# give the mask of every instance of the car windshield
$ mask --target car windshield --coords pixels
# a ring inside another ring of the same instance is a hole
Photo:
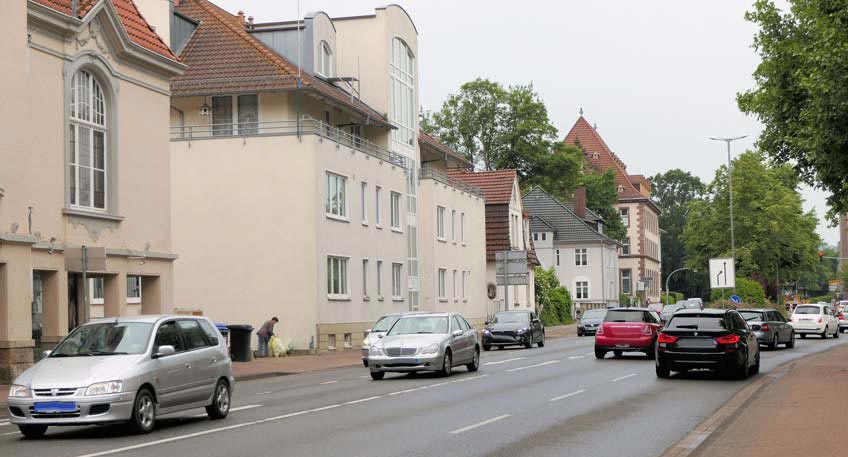
[[[763,316],[764,315],[760,312],[750,311],[741,311],[740,313],[742,316],[746,321],[750,321],[761,320]]]
[[[724,316],[710,315],[689,315],[683,316],[675,314],[666,326],[667,329],[693,330],[724,330],[727,328]]]
[[[610,310],[607,314],[604,321],[607,322],[640,322],[638,323],[644,322],[644,312],[640,310]]]
[[[420,334],[448,334],[448,317],[444,316],[417,316],[415,317],[405,317],[398,320],[388,333],[389,336],[397,335]]]
[[[153,326],[151,323],[135,322],[110,322],[85,325],[77,328],[67,337],[51,352],[50,357],[66,357],[127,354],[140,354],[145,352]]]
[[[524,312],[503,312],[495,315],[491,323],[517,323],[521,324],[529,322],[529,314]]]
[[[583,314],[582,319],[603,319],[607,313],[607,310],[597,309],[588,310]]]
[[[817,306],[798,306],[795,310],[795,314],[813,315],[817,315],[822,313],[821,308]]]
[[[664,314],[671,313],[672,313],[683,308],[685,308],[681,305],[673,304],[675,305],[668,305],[664,307],[662,311]]]
[[[374,332],[387,332],[401,316],[394,316],[385,316],[381,318],[376,322],[371,331]]]

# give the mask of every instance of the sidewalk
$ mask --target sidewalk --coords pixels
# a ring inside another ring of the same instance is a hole
[[[694,457],[731,456],[737,457],[762,456],[776,457],[806,455],[812,452],[819,457],[846,456],[845,441],[838,438],[848,420],[848,405],[845,401],[844,393],[848,386],[848,345],[842,345],[820,354],[812,355],[791,363],[777,373],[773,379],[766,379],[764,385],[734,413],[725,421],[690,455]]]

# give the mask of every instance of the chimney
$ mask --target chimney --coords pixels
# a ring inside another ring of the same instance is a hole
[[[237,13],[237,14],[240,19],[242,24],[244,24],[246,23],[245,18],[245,14],[243,10],[239,10]]]
[[[580,219],[585,219],[586,215],[586,187],[580,187],[574,190],[574,197],[573,201],[575,213]]]
[[[253,16],[249,16],[248,19],[249,29],[251,29],[252,30],[254,26],[254,18]]]

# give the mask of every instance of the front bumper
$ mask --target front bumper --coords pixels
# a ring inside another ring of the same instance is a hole
[[[423,355],[391,357],[392,356],[371,356],[368,358],[370,371],[381,372],[406,372],[429,371],[440,371],[443,367],[444,356],[440,353]]]
[[[361,356],[362,360],[366,360],[366,362],[369,358],[369,356],[370,346],[363,346],[361,349]]]
[[[578,327],[578,331],[582,334],[587,335],[595,335],[597,331],[598,326],[585,326],[581,327]]]
[[[131,417],[135,396],[134,392],[125,392],[118,394],[85,397],[81,396],[17,398],[8,398],[8,411],[11,424],[28,425],[70,425],[97,424],[128,421]],[[63,402],[75,403],[77,407],[75,411],[71,411],[59,413],[36,413],[33,406],[38,402]]]
[[[510,333],[482,333],[482,344],[485,346],[525,345],[530,341],[530,335],[528,331],[520,334]]]
[[[647,335],[627,338],[623,337],[609,337],[602,335],[596,335],[595,340],[595,347],[599,349],[610,351],[620,351],[625,352],[653,350],[654,340],[654,335]]]

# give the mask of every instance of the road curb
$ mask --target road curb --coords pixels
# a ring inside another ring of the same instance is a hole
[[[765,388],[781,378],[791,371],[799,360],[793,360],[777,367],[771,372],[753,382],[738,392],[720,407],[714,413],[699,424],[682,439],[665,450],[660,457],[687,457],[696,453],[703,444],[717,431],[726,427],[733,420],[736,413]]]

